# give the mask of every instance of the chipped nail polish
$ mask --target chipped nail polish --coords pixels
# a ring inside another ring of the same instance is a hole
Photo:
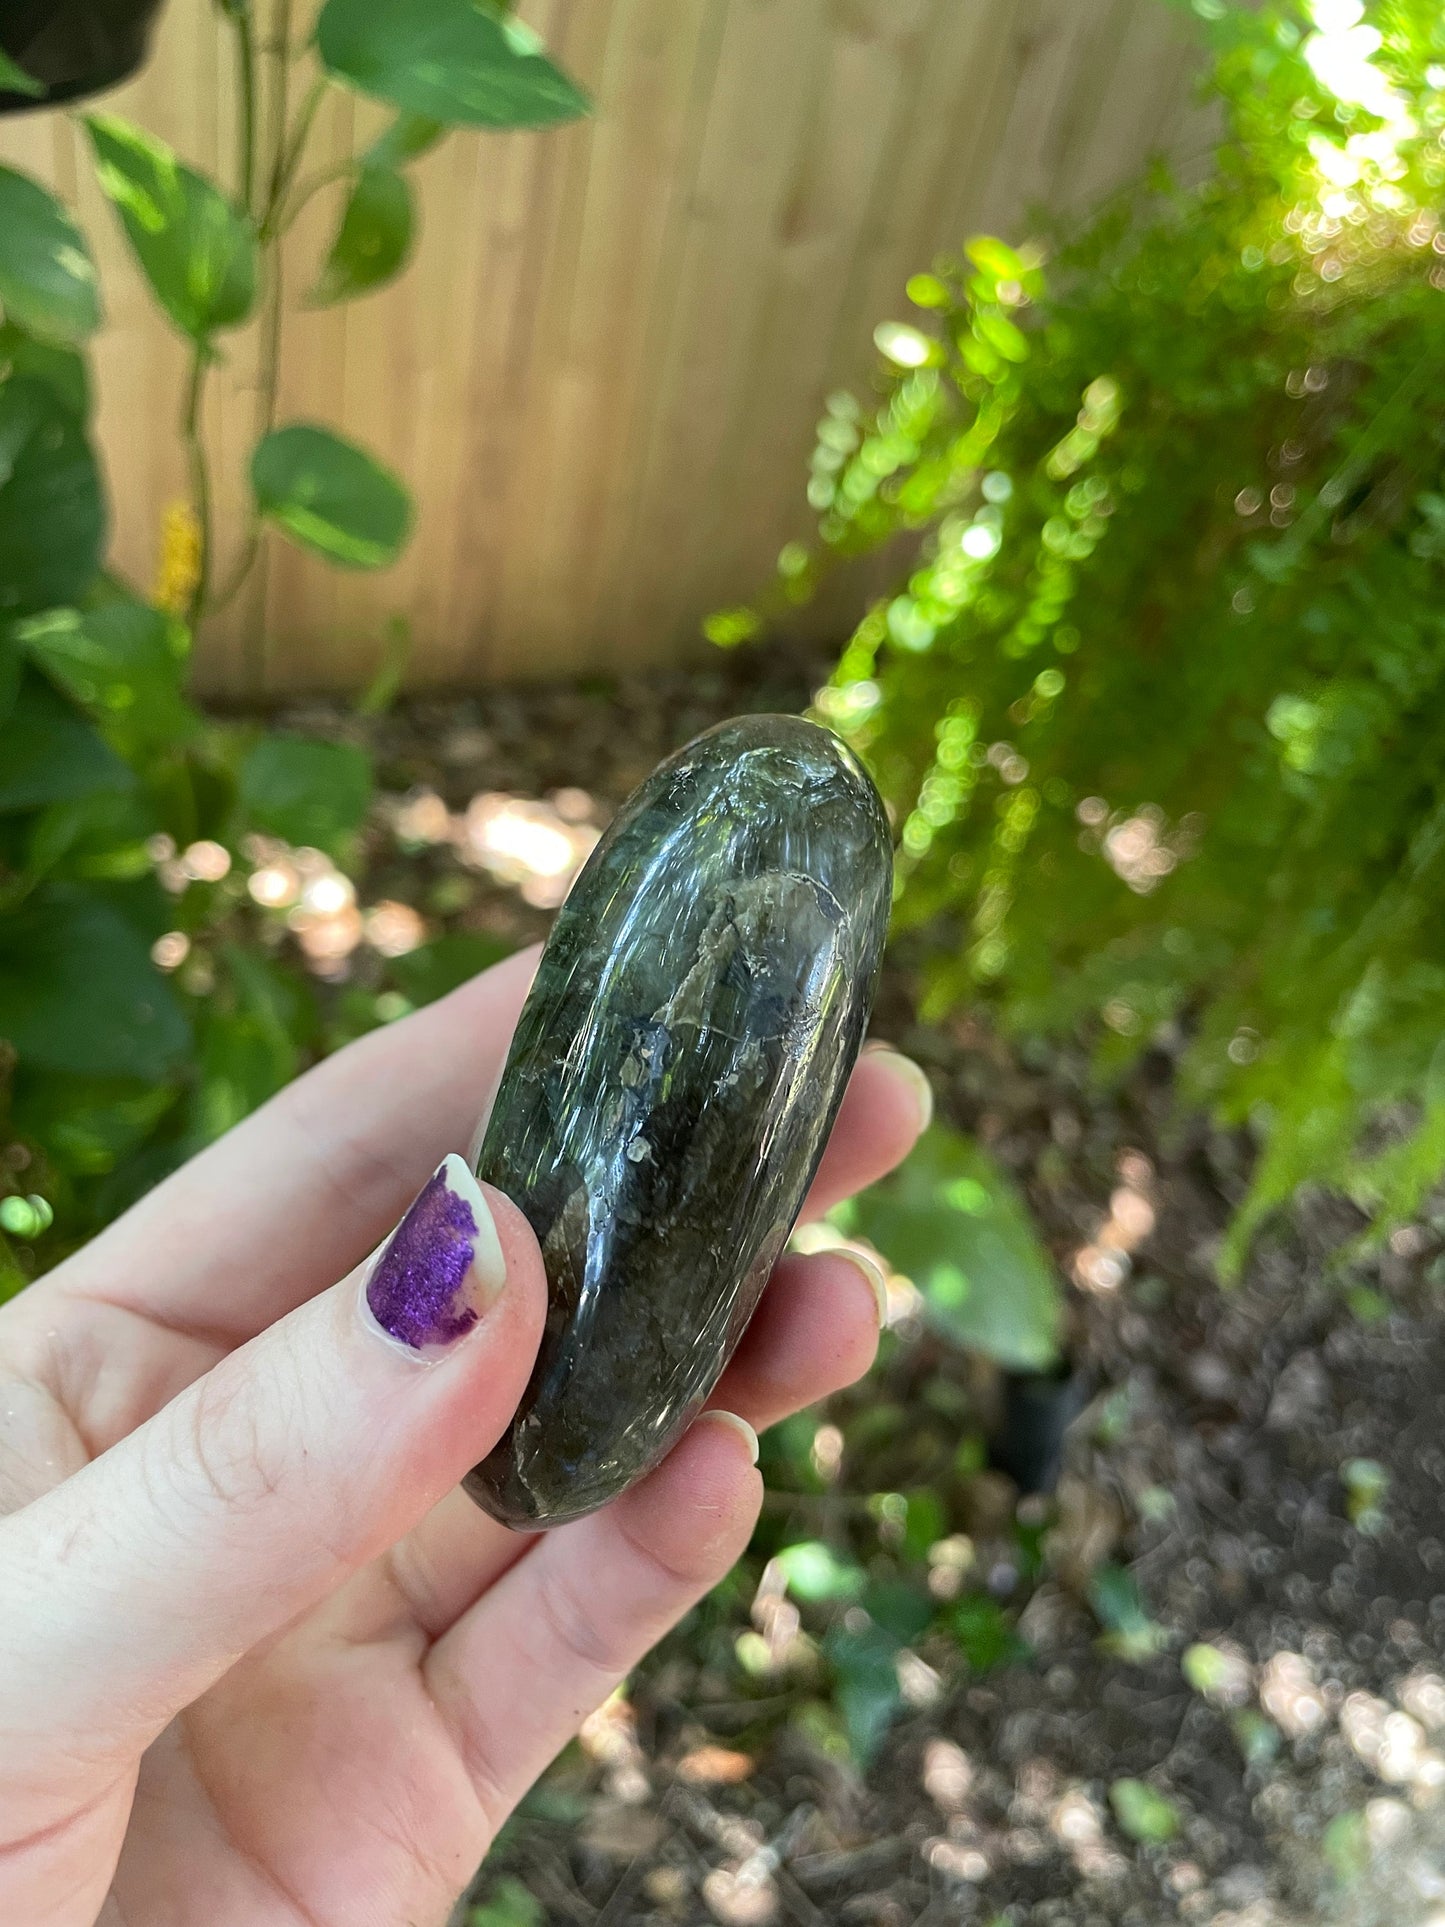
[[[366,1301],[376,1322],[390,1336],[419,1353],[449,1346],[474,1327],[505,1281],[505,1264],[486,1198],[462,1158],[450,1153],[415,1199],[376,1262],[366,1286]]]

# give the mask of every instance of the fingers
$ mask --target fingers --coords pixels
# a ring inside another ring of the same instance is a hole
[[[129,1757],[244,1653],[325,1595],[409,1530],[499,1437],[525,1386],[541,1331],[546,1295],[539,1251],[522,1215],[496,1192],[482,1193],[460,1159],[452,1158],[424,1188],[377,1264],[315,1298],[216,1366],[121,1443],[0,1526],[0,1730],[31,1778],[79,1748],[87,1760]]]
[[[429,1690],[451,1731],[493,1835],[519,1797],[594,1709],[668,1628],[721,1579],[745,1549],[760,1506],[762,1487],[753,1463],[757,1443],[737,1418],[716,1412],[701,1420],[656,1472],[604,1511],[547,1535],[435,1644],[422,1666]]]
[[[855,1068],[821,1164],[800,1216],[804,1222],[820,1217],[845,1198],[881,1178],[902,1161],[932,1117],[932,1091],[921,1067],[887,1045],[869,1044]]]
[[[867,1257],[855,1252],[831,1251],[808,1256],[790,1255],[781,1260],[739,1347],[708,1403],[743,1416],[758,1432],[860,1379],[873,1363],[887,1300],[882,1275]]]
[[[445,998],[348,1046],[289,1086],[248,1119],[169,1178],[43,1282],[41,1291],[94,1295],[221,1346],[239,1344],[343,1274],[374,1248],[445,1153],[467,1143],[479,1113],[490,1098],[537,961],[531,948],[492,968]]]
[[[758,1431],[856,1381],[868,1370],[876,1353],[883,1288],[881,1273],[858,1254],[834,1251],[808,1256],[787,1256],[779,1264],[739,1348],[709,1402],[738,1415]],[[387,1574],[417,1624],[432,1638],[440,1637],[475,1600],[524,1554],[534,1555],[538,1541],[512,1533],[482,1513],[463,1491],[451,1494],[387,1556]]]
[[[447,1151],[466,1143],[496,1084],[516,1020],[537,964],[531,948],[498,965],[433,1005],[358,1041],[312,1070],[176,1173],[44,1281],[41,1291],[97,1299],[136,1312],[216,1351],[242,1343],[351,1267],[385,1234],[425,1175]],[[906,1153],[927,1120],[927,1083],[918,1067],[893,1052],[870,1048],[856,1067],[803,1215],[812,1218],[891,1169]]]

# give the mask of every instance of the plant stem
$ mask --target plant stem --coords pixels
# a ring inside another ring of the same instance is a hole
[[[197,574],[187,606],[187,619],[193,627],[197,621],[206,597],[211,560],[212,528],[211,494],[208,462],[201,426],[201,412],[206,377],[211,361],[204,342],[197,342],[194,347],[190,373],[184,401],[181,429],[189,460],[191,485],[199,531]]]
[[[278,232],[283,235],[289,230],[304,208],[318,192],[340,180],[350,179],[357,171],[359,163],[351,158],[314,171],[297,183],[288,203],[281,209],[277,222]]]
[[[277,151],[266,207],[260,229],[263,242],[278,239],[283,229],[282,216],[287,195],[294,179],[314,118],[327,84],[323,76],[318,76],[312,83],[295,118],[295,123]]]
[[[247,213],[252,212],[255,168],[256,112],[256,54],[249,0],[242,0],[232,15],[236,33],[238,118],[237,200]]]
[[[274,171],[284,145],[288,103],[291,25],[291,0],[275,0],[272,36],[266,46],[269,81],[269,135]]]

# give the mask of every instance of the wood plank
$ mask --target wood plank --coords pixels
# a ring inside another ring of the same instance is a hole
[[[281,419],[319,419],[373,450],[407,479],[420,511],[414,543],[384,575],[344,574],[274,540],[246,593],[210,624],[199,646],[199,685],[231,697],[361,683],[374,668],[389,615],[403,614],[413,628],[412,680],[438,686],[633,664],[686,652],[708,607],[755,592],[783,541],[808,529],[804,468],[821,402],[831,386],[868,383],[875,322],[904,312],[906,276],[983,228],[1020,236],[1034,206],[1092,206],[1162,150],[1196,179],[1217,129],[1217,112],[1190,92],[1199,54],[1187,24],[1154,0],[523,0],[521,11],[598,98],[594,121],[544,135],[454,135],[414,168],[422,234],[408,273],[392,287],[339,310],[307,311],[303,300],[338,217],[340,189],[318,198],[288,241]],[[29,169],[75,207],[98,258],[108,320],[94,347],[100,441],[112,490],[115,562],[145,588],[154,580],[161,517],[188,487],[175,427],[187,352],[156,311],[69,119],[45,113],[0,121],[0,160]],[[230,31],[207,0],[169,0],[148,70],[105,100],[229,182],[235,166],[237,107]],[[259,331],[254,324],[228,337],[206,401],[223,572],[242,541],[257,410]],[[385,119],[380,106],[336,93],[317,122],[312,165],[349,156]],[[292,0],[297,38],[307,33],[317,0]],[[835,626],[843,599],[810,618]],[[261,0],[267,24],[284,0]]]

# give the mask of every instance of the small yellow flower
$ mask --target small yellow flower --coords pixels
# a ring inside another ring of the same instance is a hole
[[[167,506],[162,519],[159,564],[152,598],[158,608],[176,616],[185,616],[200,577],[201,559],[201,531],[195,512],[188,502],[176,501]]]

